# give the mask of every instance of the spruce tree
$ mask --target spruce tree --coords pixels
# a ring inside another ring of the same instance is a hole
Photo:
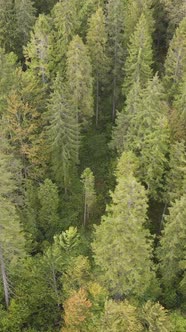
[[[31,70],[34,76],[39,76],[43,84],[46,84],[49,79],[50,75],[49,67],[50,51],[51,38],[50,35],[50,27],[49,18],[41,13],[37,19],[33,29],[33,32],[31,34],[31,39],[30,41],[24,49],[24,54],[26,59],[26,63],[27,65]]]
[[[130,41],[128,47],[128,56],[124,67],[125,75],[123,87],[123,90],[126,96],[127,95],[135,81],[141,83],[141,87],[146,87],[148,79],[152,77],[152,65],[153,61],[152,46],[152,38],[149,29],[148,23],[146,18],[144,14],[142,14],[137,25],[133,34],[130,38]]]
[[[94,87],[96,98],[95,102],[96,106],[96,126],[98,125],[99,115],[100,93],[100,89],[105,79],[105,75],[108,68],[108,59],[106,54],[106,50],[107,36],[105,25],[105,19],[104,14],[102,8],[98,8],[95,14],[92,15],[89,22],[89,28],[87,34],[87,45],[89,50],[92,63],[93,71],[94,83]]]
[[[75,171],[75,167],[79,160],[79,149],[80,139],[79,126],[77,121],[77,117],[76,110],[71,100],[71,97],[66,86],[58,73],[54,85],[54,90],[50,97],[48,108],[48,120],[50,124],[47,129],[47,142],[49,150],[51,157],[51,164],[54,176],[54,177],[61,188],[64,188],[65,192],[71,188],[71,182]]]
[[[183,82],[184,76],[186,72],[186,18],[184,18],[181,22],[176,30],[174,35],[170,43],[165,64],[165,72],[164,83],[169,96],[170,100],[173,100],[177,94],[180,84]]]
[[[52,68],[51,68],[54,73],[59,72],[64,74],[66,62],[66,54],[68,49],[68,45],[72,39],[75,34],[77,33],[79,24],[78,18],[77,5],[77,0],[65,0],[56,3],[51,12],[51,16],[53,28],[51,35],[52,36],[51,63]]]
[[[108,37],[108,53],[110,58],[111,64],[111,76],[110,78],[112,86],[112,120],[116,119],[115,118],[116,111],[119,105],[119,100],[121,96],[121,90],[122,82],[123,78],[121,74],[124,63],[126,56],[126,50],[124,46],[125,45],[124,40],[124,33],[125,5],[125,1],[115,0],[109,0],[106,7],[107,11],[107,17],[106,22]]]
[[[112,199],[112,203],[107,208],[107,214],[103,217],[100,225],[96,227],[94,240],[92,245],[95,261],[102,271],[102,276],[111,294],[119,297],[123,296],[128,297],[132,296],[143,297],[148,288],[153,285],[154,276],[151,259],[152,251],[152,244],[149,232],[145,227],[147,208],[147,196],[144,188],[135,178],[134,173],[136,170],[136,162],[132,153],[123,153],[119,161],[116,174],[117,178],[117,184],[115,190],[111,195]]]
[[[67,70],[66,74],[67,78],[67,82],[71,98],[72,104],[75,110],[77,119],[79,123],[81,123],[85,125],[88,120],[92,117],[93,113],[93,89],[92,68],[90,60],[87,49],[83,42],[81,38],[77,34],[72,40],[69,45],[67,56]]]
[[[179,298],[181,299],[182,292],[180,288],[182,282],[184,278],[184,274],[185,266],[184,266],[186,251],[185,245],[186,239],[186,227],[185,223],[186,217],[186,195],[184,194],[180,199],[175,201],[172,205],[169,210],[169,214],[166,218],[164,231],[162,233],[162,237],[160,241],[160,247],[158,250],[158,257],[160,261],[159,265],[163,283],[164,289],[164,295],[166,304],[170,306],[175,306]]]

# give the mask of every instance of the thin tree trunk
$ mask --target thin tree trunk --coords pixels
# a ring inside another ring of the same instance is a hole
[[[98,125],[99,113],[99,81],[97,76],[96,83],[96,129]]]
[[[86,198],[86,194],[85,196],[84,209],[84,223],[83,221],[84,227],[86,226],[87,214],[87,207]]]
[[[1,274],[3,283],[4,293],[6,306],[8,309],[9,303],[9,289],[7,276],[5,266],[2,250],[1,245],[0,247],[0,260],[1,270]]]

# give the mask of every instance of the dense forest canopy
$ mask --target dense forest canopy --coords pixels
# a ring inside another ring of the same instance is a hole
[[[8,332],[186,332],[186,4],[183,0],[2,0],[0,4],[0,226],[0,331]]]

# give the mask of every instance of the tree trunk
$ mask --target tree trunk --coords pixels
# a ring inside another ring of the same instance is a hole
[[[8,309],[9,303],[9,289],[7,276],[5,266],[2,250],[1,245],[0,247],[0,260],[1,270],[1,274],[3,283],[4,293],[6,306]]]
[[[98,125],[99,113],[99,81],[97,76],[96,83],[96,129]]]

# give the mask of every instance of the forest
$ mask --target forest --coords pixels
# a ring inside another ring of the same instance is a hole
[[[184,0],[0,0],[0,267],[0,332],[186,332],[186,4]]]

